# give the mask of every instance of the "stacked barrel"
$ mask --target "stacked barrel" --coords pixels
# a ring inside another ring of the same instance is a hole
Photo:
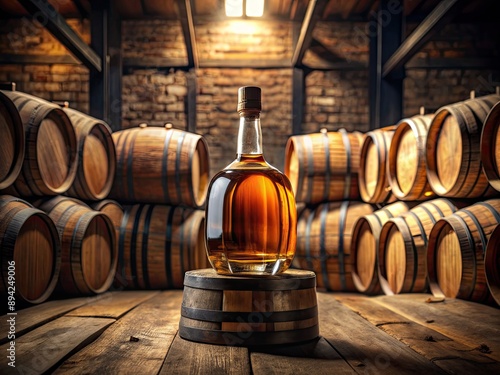
[[[440,297],[460,298],[487,303],[500,300],[499,246],[500,202],[499,196],[500,188],[500,95],[487,95],[443,106],[433,114],[422,114],[403,119],[396,124],[359,135],[358,158],[354,157],[357,168],[357,187],[352,185],[353,173],[330,175],[318,180],[321,168],[338,168],[344,164],[346,154],[337,154],[327,164],[316,159],[322,159],[331,141],[323,132],[322,144],[310,140],[320,135],[303,135],[291,137],[287,143],[285,173],[290,177],[298,201],[303,201],[307,204],[299,219],[296,267],[314,270],[318,275],[318,285],[329,290],[340,291],[353,290],[368,294],[388,294],[429,291]],[[324,222],[324,227],[315,228],[314,221],[328,218],[329,212],[323,205],[333,199],[326,191],[343,184],[352,184],[346,191],[359,191],[359,195],[342,195],[340,208],[348,198],[351,206],[357,198],[374,207],[364,214],[357,213],[350,224],[350,229],[339,235],[338,227],[347,221],[345,217]],[[324,284],[321,280],[342,268],[352,284]],[[337,256],[338,246],[333,243],[321,242],[321,238],[331,236],[342,241],[343,259]],[[297,145],[299,140],[313,150],[305,152]],[[307,200],[309,191],[322,202]],[[334,132],[339,137],[347,132]],[[313,218],[309,212],[317,213]]]
[[[146,289],[183,288],[184,272],[209,266],[204,243],[204,206],[208,187],[209,169],[208,147],[204,138],[196,134],[174,129],[168,124],[164,127],[149,127],[142,123],[139,127],[120,131],[113,133],[113,140],[116,147],[117,165],[115,176],[109,197],[122,203],[124,207],[123,219],[117,233],[119,250],[118,268],[116,285],[131,288]]]
[[[357,218],[373,211],[372,205],[361,201],[359,189],[360,152],[365,136],[359,132],[349,132],[342,129],[334,132],[323,131],[313,134],[292,136],[287,143],[285,155],[285,173],[290,179],[298,205],[303,208],[299,213],[297,229],[297,247],[293,266],[311,270],[316,273],[318,287],[333,291],[353,291],[351,249],[353,225]]]
[[[183,271],[205,267],[207,263],[203,242],[203,208],[208,182],[208,149],[204,140],[198,135],[168,128],[134,129],[113,133],[105,122],[70,108],[60,106],[29,94],[13,91],[0,91],[0,234],[2,295],[10,293],[8,287],[15,280],[16,300],[20,303],[41,303],[54,294],[64,296],[103,293],[112,287],[153,288],[182,287]]]
[[[108,170],[103,174],[97,174],[92,165],[101,164],[114,170],[115,156],[114,149],[110,147],[111,133],[107,125],[101,123],[98,135],[93,124],[88,126],[88,133],[71,119],[66,112],[57,105],[24,93],[12,91],[1,91],[0,96],[3,105],[0,126],[6,137],[2,137],[2,158],[0,162],[2,174],[0,205],[1,249],[3,287],[7,287],[14,278],[16,287],[17,300],[32,303],[44,302],[55,290],[66,294],[89,294],[102,292],[110,287],[114,277],[117,257],[114,230],[110,220],[100,213],[92,210],[78,198],[89,198],[88,191],[100,196],[106,195],[110,188]],[[107,149],[105,155],[94,152],[100,148]],[[64,197],[65,192],[76,198]]]

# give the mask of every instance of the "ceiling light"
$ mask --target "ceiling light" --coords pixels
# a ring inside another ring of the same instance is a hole
[[[243,17],[243,8],[245,8],[245,15],[248,17],[262,17],[264,10],[264,0],[225,0],[225,10],[226,16],[231,17]]]
[[[264,9],[264,0],[247,0],[246,3],[246,16],[251,17],[262,17]]]
[[[241,17],[243,14],[243,0],[225,0],[225,10],[226,16],[231,17]]]

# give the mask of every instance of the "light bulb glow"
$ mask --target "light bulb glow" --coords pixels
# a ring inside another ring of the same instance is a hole
[[[225,0],[225,10],[226,16],[231,17],[241,17],[243,14],[243,0]]]
[[[247,0],[246,2],[246,6],[245,13],[246,11],[246,16],[251,17],[262,17],[264,10],[264,0]]]

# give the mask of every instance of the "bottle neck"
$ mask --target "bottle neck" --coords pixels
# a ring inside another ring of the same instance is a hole
[[[263,155],[262,142],[262,135],[260,121],[260,112],[254,112],[250,113],[246,112],[242,112],[240,115],[240,120],[237,145],[237,156],[239,157],[243,155]]]

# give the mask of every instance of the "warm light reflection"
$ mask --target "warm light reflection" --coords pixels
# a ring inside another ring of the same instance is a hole
[[[262,17],[264,9],[264,0],[247,0],[246,3],[246,16],[251,17]]]
[[[231,17],[241,17],[243,14],[243,0],[225,0],[225,10],[226,16]]]
[[[244,35],[251,35],[255,34],[258,30],[258,25],[254,22],[247,20],[243,20],[239,21],[231,21],[227,26],[226,31],[231,34]]]

